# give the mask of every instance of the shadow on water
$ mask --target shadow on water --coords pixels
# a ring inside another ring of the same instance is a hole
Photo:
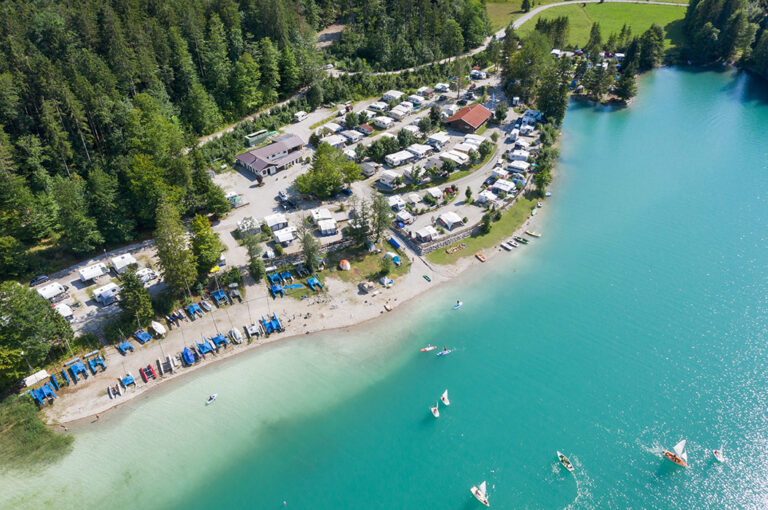
[[[674,66],[674,69],[689,74],[698,75],[710,73],[719,74],[732,74],[732,78],[720,90],[738,98],[741,102],[745,103],[768,104],[768,80],[747,70],[736,68],[732,66],[725,66],[721,64],[714,64],[703,66],[686,66],[682,65]]]

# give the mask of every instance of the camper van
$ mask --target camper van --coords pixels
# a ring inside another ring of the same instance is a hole
[[[308,115],[305,111],[299,111],[294,114],[293,118],[294,122],[300,122],[305,119]]]

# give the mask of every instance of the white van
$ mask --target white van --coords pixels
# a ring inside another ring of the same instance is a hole
[[[303,111],[299,111],[294,114],[293,118],[294,122],[300,122],[305,119],[308,115],[307,112]]]

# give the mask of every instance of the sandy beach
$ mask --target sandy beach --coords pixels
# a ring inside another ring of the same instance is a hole
[[[303,300],[286,297],[273,300],[263,283],[246,287],[245,301],[210,311],[196,321],[185,320],[179,328],[171,329],[163,340],[154,339],[142,346],[131,340],[135,350],[123,356],[112,346],[105,348],[107,370],[69,387],[62,387],[55,404],[44,409],[48,423],[64,425],[79,421],[93,421],[93,417],[125,404],[165,382],[191,373],[200,368],[262,346],[317,332],[349,327],[389,316],[410,300],[436,289],[443,283],[459,276],[468,268],[482,264],[472,256],[461,257],[454,265],[435,265],[405,248],[413,263],[409,273],[397,278],[391,288],[377,287],[381,291],[374,295],[361,293],[356,283],[346,282],[330,275],[326,281],[326,291]],[[243,326],[256,322],[262,315],[276,313],[285,329],[283,333],[274,334],[237,345],[233,343],[189,367],[177,367],[174,371],[144,383],[139,374],[139,368],[152,364],[157,371],[156,361],[168,355],[174,357],[203,336],[210,338],[219,332],[226,335],[233,327],[243,331]],[[123,391],[123,395],[110,399],[107,393],[107,385],[114,385],[130,371],[136,380],[136,385]],[[506,257],[519,256],[532,247],[521,247],[510,253],[497,246],[484,252],[490,265],[499,253]],[[534,217],[529,217],[516,233],[536,226],[543,218],[541,213]],[[387,304],[392,308],[391,314],[384,309]],[[425,280],[422,275],[429,275],[431,282]]]

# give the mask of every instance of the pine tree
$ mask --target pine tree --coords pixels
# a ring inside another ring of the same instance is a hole
[[[62,239],[65,246],[70,252],[80,255],[90,253],[105,241],[97,228],[96,221],[87,215],[87,201],[85,195],[85,183],[78,175],[70,179],[58,175],[54,181],[54,195],[58,204],[59,216],[59,223],[62,228]]]
[[[259,43],[259,65],[261,72],[261,84],[262,94],[266,103],[273,103],[277,100],[280,83],[280,79],[278,57],[278,53],[274,46],[269,38],[264,38]]]
[[[197,260],[197,273],[199,277],[206,276],[217,263],[221,255],[224,250],[224,246],[217,235],[213,230],[208,219],[202,215],[196,215],[190,224],[192,252]]]
[[[637,94],[636,75],[636,69],[634,65],[625,69],[617,83],[615,91],[616,95],[622,100],[627,101],[632,98]]]
[[[280,61],[280,80],[281,90],[284,96],[287,96],[295,92],[299,86],[299,72],[293,52],[290,47],[291,46],[286,45],[281,52]]]
[[[123,315],[125,321],[138,321],[141,327],[147,324],[154,316],[150,294],[136,273],[137,267],[134,264],[121,274],[120,305]]]
[[[531,0],[523,0],[521,7],[522,11],[526,13],[530,11],[531,9]]]
[[[161,200],[157,210],[157,227],[154,233],[154,237],[161,273],[166,284],[173,290],[179,293],[189,289],[196,279],[197,273],[195,257],[188,246],[188,237],[180,218],[178,211],[170,200]]]

